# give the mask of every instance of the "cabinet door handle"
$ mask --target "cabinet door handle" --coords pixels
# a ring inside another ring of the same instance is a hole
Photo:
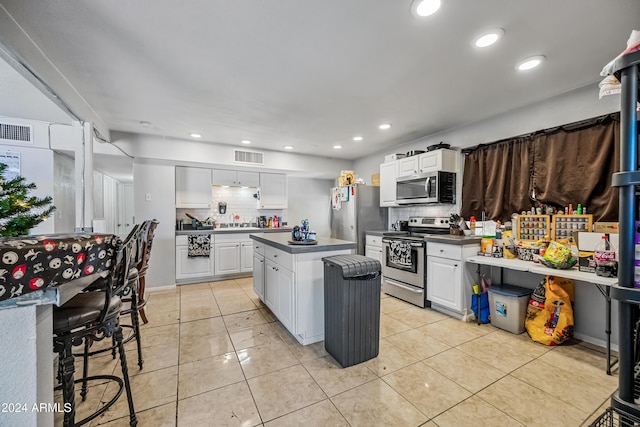
[[[458,264],[454,264],[454,267],[458,267]]]
[[[277,254],[274,254],[274,258],[277,258]]]

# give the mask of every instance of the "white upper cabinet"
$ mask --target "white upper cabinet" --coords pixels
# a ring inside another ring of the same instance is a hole
[[[424,173],[438,171],[458,172],[459,168],[460,153],[457,151],[445,149],[439,149],[416,156],[419,160],[419,172]]]
[[[212,183],[215,185],[238,186],[253,187],[258,187],[260,183],[259,174],[258,172],[239,171],[212,169]]]
[[[417,175],[419,171],[419,165],[418,156],[412,156],[398,160],[398,172],[397,176],[400,177],[415,175]]]
[[[285,209],[288,207],[287,188],[287,179],[285,174],[260,173],[260,198],[258,201],[258,209]]]
[[[212,183],[211,169],[176,166],[176,207],[187,208],[209,208],[212,200],[212,191],[211,187]]]
[[[396,179],[398,175],[398,161],[393,161],[391,162],[380,164],[380,207],[397,206],[396,201]]]

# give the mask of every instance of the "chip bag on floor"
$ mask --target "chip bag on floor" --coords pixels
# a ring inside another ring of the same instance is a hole
[[[560,344],[572,337],[574,330],[574,321],[571,303],[574,285],[572,280],[551,276],[547,276],[543,282],[535,289],[530,298],[526,313],[525,326],[528,333],[533,340],[543,344],[552,346]]]

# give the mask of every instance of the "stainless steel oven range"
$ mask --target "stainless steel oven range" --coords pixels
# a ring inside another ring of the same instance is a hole
[[[432,234],[449,234],[449,225],[448,218],[432,217],[410,217],[408,225],[409,235],[395,236],[385,236],[383,240],[382,291],[389,295],[393,296],[423,308],[432,305],[426,298],[426,260],[425,251],[426,245],[425,236]]]

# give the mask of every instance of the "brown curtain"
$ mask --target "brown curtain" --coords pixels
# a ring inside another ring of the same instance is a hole
[[[507,220],[513,212],[520,211],[523,206],[531,206],[529,199],[530,191],[532,159],[530,138],[516,138],[501,142],[483,147],[472,152],[466,157],[463,178],[461,215],[466,219],[473,215],[479,219],[483,210],[486,214],[486,218],[493,219]]]
[[[534,166],[532,178],[537,200],[541,203],[561,207],[571,204],[575,207],[579,203],[587,207],[587,213],[594,214],[594,221],[618,221],[618,190],[611,187],[611,175],[619,170],[619,121],[609,117],[603,120],[596,120],[579,129],[560,129],[535,136],[533,141],[534,159]]]
[[[614,114],[514,138],[467,150],[463,175],[461,215],[466,219],[473,215],[479,217],[483,210],[489,219],[506,221],[512,213],[530,209],[535,204],[540,203],[558,208],[572,204],[575,208],[579,202],[588,208],[588,213],[594,214],[594,221],[616,221],[618,214],[618,192],[611,187],[611,175],[619,169],[619,115]]]

